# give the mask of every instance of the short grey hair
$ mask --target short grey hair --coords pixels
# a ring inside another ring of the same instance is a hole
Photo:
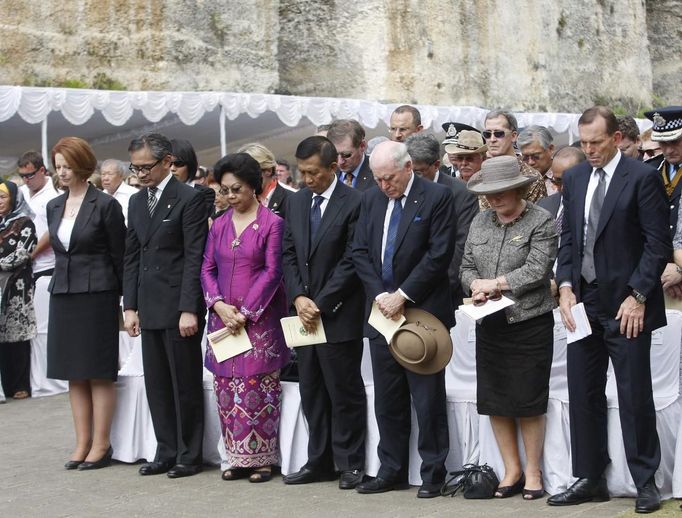
[[[147,147],[149,149],[153,157],[157,160],[161,160],[167,156],[172,154],[172,146],[170,140],[164,135],[157,133],[148,133],[132,140],[128,148],[128,152],[131,153]]]
[[[413,161],[428,164],[432,164],[440,159],[440,145],[436,138],[432,135],[421,132],[410,135],[406,140],[405,143],[409,155]]]
[[[509,129],[513,131],[518,131],[518,123],[516,118],[511,112],[503,110],[492,110],[485,115],[485,121],[496,118],[501,117],[506,118]]]
[[[408,152],[407,146],[402,142],[397,146],[395,146],[395,151],[392,157],[396,167],[401,168],[405,167],[406,164],[412,160]]]
[[[546,127],[537,125],[532,125],[525,128],[519,135],[517,139],[517,144],[519,148],[521,148],[527,145],[531,144],[535,141],[539,143],[543,149],[547,150],[553,142],[553,137],[550,131]]]
[[[127,177],[128,169],[122,161],[115,159],[107,159],[102,162],[100,167],[100,171],[106,167],[110,165],[114,166],[116,170],[121,177],[125,179]]]

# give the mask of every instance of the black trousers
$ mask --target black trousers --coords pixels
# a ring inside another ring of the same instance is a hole
[[[408,478],[409,460],[409,440],[411,429],[411,401],[414,405],[419,429],[418,450],[422,459],[420,472],[423,484],[442,484],[446,476],[445,461],[449,451],[449,438],[446,403],[445,378],[444,370],[432,375],[420,375],[407,370],[394,360],[383,336],[370,340],[375,392],[375,411],[380,437],[378,448],[378,454],[381,465],[377,476],[391,481],[406,482]]]
[[[203,373],[201,349],[201,331],[191,337],[185,338],[181,337],[178,328],[161,330],[142,330],[142,352],[146,391],[156,438],[158,443],[155,460],[160,461],[194,465],[202,463],[202,447],[204,423],[203,382]],[[203,329],[203,322],[200,318],[199,329]]]
[[[321,344],[297,348],[299,373],[299,388],[303,410],[309,429],[308,456],[306,467],[317,471],[332,472],[337,467],[340,471],[363,470],[365,463],[365,443],[367,416],[366,407],[366,395],[361,373],[361,364],[363,349],[362,339],[332,344]]]
[[[642,333],[637,338],[629,339],[620,334],[620,322],[605,313],[599,299],[597,285],[582,282],[582,298],[592,329],[591,335],[568,346],[567,360],[571,440],[573,471],[575,477],[599,478],[610,461],[608,456],[607,423],[607,403],[605,394],[606,376],[609,358],[613,364],[617,387],[621,425],[626,456],[630,472],[637,488],[641,488],[655,474],[660,462],[660,451],[652,389],[650,363],[651,333]]]
[[[19,391],[26,391],[31,393],[30,378],[30,370],[31,356],[30,341],[21,341],[19,342],[12,342],[0,343],[0,376],[2,380],[2,386],[6,397],[11,397]]]

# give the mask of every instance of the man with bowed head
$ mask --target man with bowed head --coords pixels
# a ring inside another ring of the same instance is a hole
[[[125,314],[125,328],[131,336],[142,335],[142,354],[146,388],[157,444],[156,459],[141,466],[139,473],[143,475],[167,474],[170,479],[198,474],[202,468],[203,412],[203,375],[201,341],[206,311],[200,279],[203,252],[208,228],[203,197],[197,190],[177,180],[171,173],[172,144],[164,135],[149,133],[133,140],[129,147],[131,171],[137,175],[144,188],[130,198],[124,268],[123,299]]]
[[[650,364],[651,332],[667,324],[660,276],[672,252],[671,239],[667,227],[669,211],[662,179],[652,167],[624,156],[619,149],[621,135],[615,115],[605,107],[596,106],[585,111],[578,121],[581,146],[588,159],[563,174],[563,200],[564,214],[556,277],[560,295],[560,309],[563,322],[570,331],[576,328],[571,308],[578,302],[583,302],[592,330],[592,334],[568,346],[567,360],[573,475],[579,479],[566,492],[549,497],[549,505],[570,505],[610,499],[604,472],[610,461],[607,446],[607,409],[605,392],[607,368],[611,359],[618,389],[619,411],[627,463],[638,493],[635,510],[643,513],[655,511],[660,507],[660,495],[653,478],[660,462],[660,450],[653,397]]]
[[[446,187],[415,176],[405,143],[383,142],[377,146],[371,156],[370,163],[378,188],[367,191],[363,196],[353,247],[353,259],[367,296],[367,310],[375,300],[385,318],[397,318],[408,308],[422,309],[432,314],[448,328],[455,324],[449,289],[448,270],[453,254],[457,222],[454,216],[454,197]],[[449,448],[444,369],[432,374],[418,374],[406,369],[394,359],[383,336],[367,324],[364,335],[369,338],[375,386],[375,408],[380,437],[378,454],[381,465],[376,478],[361,483],[356,488],[359,493],[377,493],[407,488],[411,418],[411,400],[414,405],[419,426],[418,449],[422,459],[421,473],[422,483],[417,496],[424,499],[439,496],[446,472],[444,464]]]

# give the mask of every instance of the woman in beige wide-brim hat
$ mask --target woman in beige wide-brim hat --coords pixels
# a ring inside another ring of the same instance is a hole
[[[521,175],[517,159],[511,156],[492,157],[483,163],[481,170],[472,176],[467,185],[470,192],[485,196],[491,208],[477,215],[471,225],[460,270],[462,287],[470,289],[474,302],[481,304],[502,294],[514,300],[514,305],[485,317],[476,326],[477,406],[479,414],[488,415],[504,462],[505,470],[495,496],[502,498],[522,493],[524,498],[530,500],[542,497],[544,493],[540,466],[544,436],[544,417],[547,407],[553,346],[553,310],[555,303],[550,290],[550,274],[556,256],[558,240],[553,219],[548,212],[525,200],[526,189],[536,178]],[[516,418],[523,438],[527,460],[524,474],[518,451]]]

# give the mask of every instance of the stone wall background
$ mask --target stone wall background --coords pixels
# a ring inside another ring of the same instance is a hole
[[[682,104],[679,85],[682,78],[682,0],[295,0],[15,0],[0,2],[0,84],[144,90],[216,90],[359,98],[383,101],[446,105],[473,105],[532,111],[579,111],[596,102],[607,103],[618,111],[634,113],[665,103]]]

